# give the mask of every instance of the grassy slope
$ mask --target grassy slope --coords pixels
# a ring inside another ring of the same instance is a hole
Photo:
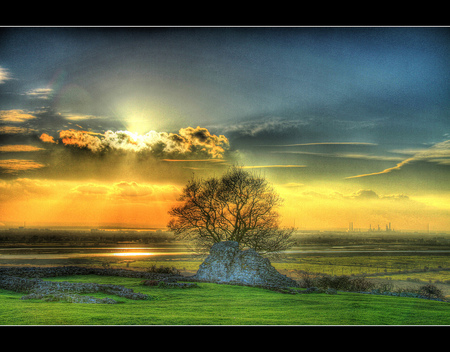
[[[0,325],[96,325],[100,324],[115,325],[206,325],[210,324],[269,325],[275,324],[290,325],[367,325],[381,325],[385,324],[398,325],[450,325],[450,304],[446,303],[418,299],[346,293],[341,292],[337,295],[316,294],[290,295],[249,287],[209,284],[200,284],[201,289],[164,289],[140,285],[140,279],[113,277],[83,276],[50,279],[60,281],[110,283],[117,284],[132,288],[136,291],[149,294],[155,298],[149,301],[134,301],[119,297],[109,296],[125,303],[116,305],[86,304],[78,304],[58,302],[44,302],[39,300],[25,301],[19,300],[23,294],[0,290]],[[97,297],[106,297],[99,293]]]

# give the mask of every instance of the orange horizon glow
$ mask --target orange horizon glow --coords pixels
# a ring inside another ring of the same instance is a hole
[[[165,228],[170,218],[168,212],[176,203],[183,186],[170,184],[162,185],[126,181],[114,182],[88,182],[44,180],[22,178],[9,181],[0,181],[0,214],[0,228],[6,228],[12,224],[21,224],[25,221],[28,226],[50,224],[88,226],[97,227],[106,224],[120,224],[125,227],[154,227]],[[307,187],[302,184],[288,183],[274,186],[276,190],[285,201],[278,210],[281,217],[281,226],[302,229],[324,229],[347,228],[350,222],[354,222],[354,228],[366,229],[380,225],[382,229],[389,223],[397,230],[425,230],[428,226],[437,231],[448,231],[450,227],[448,212],[449,208],[446,195],[409,197],[401,194],[383,194],[368,190],[360,190],[356,192],[333,192],[323,186]]]

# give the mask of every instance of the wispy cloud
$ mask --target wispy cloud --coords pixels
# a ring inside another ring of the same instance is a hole
[[[346,177],[346,179],[358,178],[363,177],[372,176],[389,173],[390,172],[396,170],[398,170],[403,166],[415,160],[414,158],[409,158],[399,163],[395,166],[390,168],[388,168],[382,171],[373,173],[357,175],[355,176]]]
[[[50,88],[36,88],[38,89],[33,89],[26,92],[25,95],[31,98],[39,99],[48,100],[53,92],[54,91]]]
[[[20,109],[13,109],[11,110],[0,110],[0,121],[11,122],[23,122],[31,119],[35,119],[37,117],[33,115]]]
[[[299,168],[308,167],[305,165],[260,165],[258,166],[241,166],[241,168],[245,169],[249,169],[266,168]]]
[[[341,158],[358,159],[368,160],[389,161],[395,161],[402,160],[402,158],[394,156],[373,155],[369,154],[357,153],[359,154],[353,153],[322,153],[318,152],[296,151],[272,151],[269,153],[278,154],[297,154],[317,156],[324,157]]]
[[[275,145],[271,145],[269,146],[278,147],[288,147],[303,146],[307,146],[326,145],[362,145],[371,146],[375,146],[379,145],[374,143],[356,142],[317,142],[315,143],[310,143],[290,144]]]
[[[72,121],[80,121],[89,120],[102,119],[106,117],[104,117],[91,115],[79,114],[71,114],[65,113],[61,115],[67,120]]]
[[[303,183],[291,182],[288,183],[279,185],[281,187],[287,188],[290,189],[294,188],[303,187],[304,185]]]
[[[29,145],[2,145],[4,146],[0,146],[0,152],[27,152],[40,151],[45,149]]]
[[[26,134],[36,132],[38,131],[36,129],[28,128],[13,126],[0,126],[0,134]]]
[[[10,73],[7,69],[0,66],[0,84],[2,84],[6,82],[8,80],[12,79],[12,77]]]
[[[180,189],[172,185],[155,185],[142,183],[138,183],[133,181],[122,181],[112,184],[104,184],[90,183],[78,185],[70,190],[71,195],[89,197],[118,200],[137,201],[146,201],[150,200],[155,201],[174,201],[179,195]]]
[[[234,124],[222,126],[219,127],[225,132],[231,132],[237,133],[244,136],[255,136],[264,133],[274,133],[286,131],[299,128],[299,127],[308,125],[311,121],[307,120],[289,119],[277,117],[267,117],[254,121],[250,121]]]
[[[191,162],[195,162],[214,163],[222,163],[225,161],[218,159],[164,159],[161,161],[170,162],[187,162],[187,163]]]
[[[405,201],[410,200],[409,196],[404,194],[379,194],[371,189],[361,189],[353,193],[346,194],[338,192],[333,192],[327,193],[312,191],[305,191],[300,194],[300,196],[310,199],[338,200],[359,201]]]
[[[13,159],[8,159],[6,160],[0,160],[0,169],[3,169],[4,174],[5,173],[17,173],[21,171],[33,170],[45,167],[45,165],[34,161],[33,160]]]
[[[356,175],[354,176],[346,177],[346,179],[358,178],[363,177],[379,175],[389,173],[393,171],[400,170],[404,165],[412,163],[418,161],[425,161],[432,162],[444,165],[450,165],[450,140],[438,143],[427,149],[417,151],[414,156],[402,161],[393,167],[385,169],[381,171],[373,173]]]

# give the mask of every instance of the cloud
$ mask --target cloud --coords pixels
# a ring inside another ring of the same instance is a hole
[[[0,134],[27,134],[31,133],[36,132],[38,131],[36,129],[19,127],[15,126],[0,126]]]
[[[225,152],[229,147],[228,139],[222,135],[219,136],[213,135],[205,128],[198,127],[196,128],[189,127],[180,129],[179,134],[151,131],[143,135],[126,131],[118,131],[114,132],[110,130],[103,134],[74,130],[73,129],[60,131],[59,137],[64,145],[70,145],[88,149],[95,153],[110,150],[129,152],[148,152],[154,155],[165,157],[172,156],[200,156],[218,159],[222,159]],[[40,137],[45,142],[55,143],[48,134],[44,134]]]
[[[241,168],[246,169],[266,168],[299,168],[308,167],[305,165],[264,165],[260,166],[241,166]]]
[[[88,195],[106,195],[110,192],[110,188],[106,186],[89,183],[90,184],[79,185],[75,187],[70,191],[77,194]]]
[[[95,116],[93,115],[75,114],[62,114],[62,115],[66,120],[75,121],[92,120],[104,118],[104,117]]]
[[[390,168],[388,168],[382,171],[373,173],[357,175],[355,176],[346,177],[346,179],[358,178],[363,177],[372,176],[376,175],[385,174],[395,170],[398,170],[403,166],[415,160],[414,157],[413,158],[409,158],[399,163],[395,166]]]
[[[238,133],[243,136],[249,136],[254,137],[261,134],[268,133],[280,133],[294,129],[298,129],[300,127],[305,126],[310,124],[310,120],[302,120],[288,119],[277,117],[266,117],[268,118],[259,119],[255,121],[249,121],[220,127],[226,132]]]
[[[51,136],[45,133],[44,133],[39,137],[43,142],[50,143],[58,143],[54,140],[53,136]]]
[[[175,162],[190,163],[194,162],[209,163],[221,163],[225,162],[223,160],[215,159],[164,159],[161,161],[170,162]]]
[[[337,158],[358,159],[365,160],[388,161],[393,161],[402,160],[402,158],[391,156],[375,155],[359,153],[360,154],[350,153],[325,153],[317,152],[295,151],[272,151],[269,153],[276,154],[293,154],[308,155],[326,157]]]
[[[315,143],[307,143],[295,144],[275,145],[271,145],[269,146],[284,147],[303,146],[307,146],[326,145],[357,145],[374,146],[379,145],[374,143],[356,142],[317,142]]]
[[[64,130],[60,132],[60,138],[64,145],[72,145],[76,146],[80,148],[86,148],[94,152],[100,151],[103,147],[100,138],[93,135],[90,132],[73,130]]]
[[[437,163],[443,165],[450,165],[450,140],[438,143],[427,149],[418,151],[411,157],[406,159],[399,163],[395,166],[378,172],[347,177],[346,179],[358,178],[363,177],[372,176],[389,173],[393,171],[400,170],[404,165],[412,163],[418,161],[424,161]]]
[[[293,188],[302,187],[305,185],[301,183],[291,182],[290,183],[282,184],[279,186],[291,189]]]
[[[212,134],[205,128],[198,127],[196,128],[189,127],[184,129],[179,129],[180,136],[185,139],[181,142],[185,144],[185,149],[194,152],[194,153],[200,151],[205,152],[213,158],[222,158],[225,151],[229,146],[229,142],[227,138],[223,135],[217,136]],[[179,138],[174,136],[177,140]]]
[[[424,160],[444,165],[450,165],[450,140],[446,140],[448,141],[441,142],[434,145],[428,149],[420,151],[413,157],[417,160]]]
[[[46,165],[39,163],[36,162],[32,160],[14,159],[8,159],[6,160],[0,160],[0,169],[3,169],[3,173],[18,173],[19,171],[23,171],[34,170],[45,167]]]
[[[371,189],[362,189],[350,194],[344,194],[339,192],[335,192],[325,193],[313,191],[306,191],[301,193],[301,196],[311,199],[341,200],[356,201],[372,201],[395,200],[410,200],[409,196],[402,194],[394,194],[380,195]]]
[[[154,193],[153,187],[145,185],[141,185],[135,182],[122,182],[124,181],[114,184],[115,190],[117,194],[123,197],[143,197],[151,195]]]
[[[377,193],[372,190],[368,189],[370,190],[360,190],[355,193],[348,198],[360,200],[379,199],[380,198]]]
[[[31,119],[35,119],[37,117],[20,109],[14,109],[12,110],[0,110],[0,121],[11,122],[23,122]]]
[[[11,79],[12,79],[11,75],[7,69],[0,66],[0,84],[6,83],[4,82]]]
[[[150,201],[175,201],[179,195],[180,191],[178,187],[171,185],[155,185],[139,183],[132,181],[121,181],[111,185],[90,183],[80,185],[73,187],[70,191],[71,194],[85,197],[101,198],[105,200],[120,200],[129,202]]]
[[[41,99],[45,100],[49,99],[53,91],[51,88],[36,88],[38,89],[33,89],[26,92],[25,95],[31,98]]]
[[[29,145],[2,145],[4,146],[0,146],[0,152],[27,152],[40,151],[45,149]]]
[[[0,180],[0,199],[2,200],[21,199],[25,197],[47,197],[55,193],[61,188],[61,184],[56,184],[55,182],[51,182],[47,180],[32,179],[26,178],[18,178],[10,180]]]

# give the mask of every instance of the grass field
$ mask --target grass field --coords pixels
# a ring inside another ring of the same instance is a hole
[[[330,275],[356,275],[365,274],[367,275],[389,273],[408,270],[413,271],[420,271],[440,268],[450,268],[450,256],[442,255],[424,256],[416,255],[365,255],[348,253],[341,255],[337,252],[332,256],[322,256],[288,257],[279,261],[272,261],[272,265],[278,270],[301,270],[312,273],[322,273]],[[173,266],[183,271],[195,273],[202,262],[201,259],[181,258],[177,260],[135,260],[129,263],[121,262],[108,262],[108,264],[115,268],[126,268],[127,266],[131,268],[144,269],[152,265],[161,266]]]
[[[45,280],[79,282],[88,282],[123,285],[136,291],[151,295],[154,299],[143,301],[135,301],[120,297],[108,296],[124,303],[114,305],[100,304],[82,304],[59,302],[46,302],[39,300],[19,300],[23,294],[0,289],[0,325],[7,325],[450,325],[450,303],[420,299],[371,295],[343,292],[333,295],[318,293],[295,295],[284,294],[259,288],[239,286],[199,283],[200,288],[186,289],[165,289],[158,287],[143,286],[140,279],[89,275],[43,279]],[[107,296],[103,294],[89,294],[101,298]]]

